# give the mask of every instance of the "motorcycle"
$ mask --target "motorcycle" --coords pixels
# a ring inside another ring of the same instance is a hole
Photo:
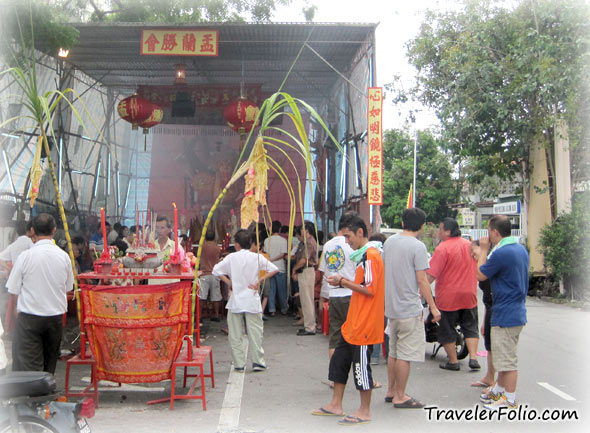
[[[94,401],[89,398],[77,403],[61,401],[56,392],[56,381],[52,374],[45,372],[12,372],[0,378],[0,433],[34,432],[39,433],[91,433],[90,427],[85,419],[94,416]]]

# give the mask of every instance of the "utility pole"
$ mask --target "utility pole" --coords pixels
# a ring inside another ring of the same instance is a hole
[[[414,155],[413,176],[413,182],[412,203],[412,207],[416,207],[416,196],[417,192],[416,188],[417,166],[417,151],[418,135],[418,131],[417,129],[415,133],[414,150]]]

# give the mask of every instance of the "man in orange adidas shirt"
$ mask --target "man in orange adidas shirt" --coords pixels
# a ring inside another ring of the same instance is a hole
[[[381,244],[368,242],[368,234],[365,222],[357,213],[347,213],[341,219],[340,226],[347,243],[355,250],[350,256],[351,260],[358,263],[354,281],[335,275],[326,279],[330,285],[353,290],[347,317],[341,329],[342,336],[336,347],[329,366],[329,380],[334,381],[333,397],[330,403],[316,410],[311,414],[321,416],[344,416],[342,405],[343,395],[351,366],[352,366],[355,385],[360,392],[360,409],[338,422],[345,425],[368,423],[371,419],[370,406],[373,381],[370,363],[372,345],[383,342],[384,330],[383,320],[384,312],[384,267],[379,250],[375,247]]]

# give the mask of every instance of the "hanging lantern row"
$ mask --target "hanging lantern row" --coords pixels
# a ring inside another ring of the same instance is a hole
[[[123,119],[132,124],[132,129],[135,130],[142,126],[144,134],[148,133],[150,128],[160,123],[163,118],[163,111],[161,107],[135,94],[119,102],[117,108],[118,114]],[[253,102],[241,97],[227,104],[223,112],[223,115],[229,127],[233,130],[241,135],[247,134],[256,126],[255,123],[259,110],[258,106]]]
[[[158,124],[162,121],[163,115],[163,110],[157,105],[135,94],[124,99],[118,104],[117,109],[119,116],[123,119],[132,124],[132,129],[137,131],[139,127],[142,127],[145,135],[149,132],[149,128]]]
[[[241,97],[227,104],[223,112],[223,115],[229,127],[233,130],[241,135],[244,135],[250,132],[253,127],[255,127],[255,123],[259,109],[255,103],[242,97]]]

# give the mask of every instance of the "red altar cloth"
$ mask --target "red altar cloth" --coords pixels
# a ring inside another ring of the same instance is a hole
[[[190,312],[191,300],[190,295],[191,281],[185,280],[180,282],[158,285],[124,286],[99,286],[81,285],[84,308],[84,323],[90,347],[97,364],[97,379],[125,383],[137,383],[156,382],[170,378],[172,362],[176,359],[180,350],[190,322]]]

